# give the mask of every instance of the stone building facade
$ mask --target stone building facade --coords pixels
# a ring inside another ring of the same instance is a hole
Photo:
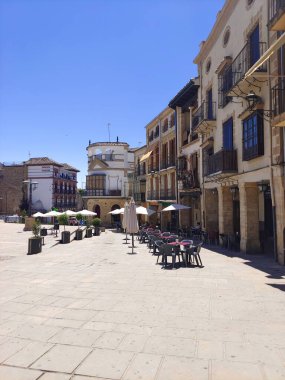
[[[24,190],[23,182],[26,177],[26,167],[22,163],[14,164],[2,163],[0,166],[0,215],[11,215],[20,213],[20,209],[24,196]]]
[[[90,143],[86,149],[88,157],[88,173],[86,177],[86,189],[83,194],[83,200],[89,210],[95,211],[105,226],[112,226],[119,218],[119,216],[114,216],[108,213],[115,209],[124,207],[125,202],[129,199],[129,183],[128,174],[134,173],[134,153],[127,143],[118,141],[116,142],[102,142]]]

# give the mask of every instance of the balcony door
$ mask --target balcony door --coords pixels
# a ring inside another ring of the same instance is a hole
[[[233,120],[234,119],[230,118],[223,124],[223,149],[226,150],[233,150]]]
[[[259,29],[259,25],[257,25],[250,35],[249,38],[250,57],[250,63],[249,67],[253,66],[257,61],[260,57],[260,50]]]
[[[209,91],[208,89],[207,96],[207,119],[209,120],[213,120],[213,105],[212,100],[213,102],[212,93],[212,89],[210,89]]]

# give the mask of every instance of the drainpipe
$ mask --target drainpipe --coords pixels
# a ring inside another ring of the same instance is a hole
[[[274,258],[276,262],[278,261],[277,242],[276,220],[276,212],[275,193],[274,189],[273,172],[273,165],[272,167],[273,162],[272,151],[273,151],[272,142],[273,141],[272,134],[272,124],[270,121],[268,122],[270,130],[269,136],[270,142],[270,152],[269,163],[270,169],[269,167],[270,173],[270,182],[271,196],[272,206],[273,228],[273,234],[274,254]],[[271,71],[270,59],[268,59],[268,72],[269,94],[269,99],[270,109],[272,109],[272,95],[271,88],[272,88],[270,75]],[[269,46],[270,36],[269,28],[267,28],[267,46]],[[268,21],[269,19],[269,6],[268,8]]]

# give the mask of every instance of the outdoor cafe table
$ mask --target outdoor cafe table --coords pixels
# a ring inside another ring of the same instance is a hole
[[[177,246],[187,247],[191,248],[195,246],[188,242],[176,241],[174,242],[166,243],[169,245],[174,247]],[[187,266],[188,260],[188,255],[185,249],[181,250],[183,257],[184,263],[185,261],[185,266]]]

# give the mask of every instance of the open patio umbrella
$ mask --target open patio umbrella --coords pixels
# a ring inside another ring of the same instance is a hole
[[[124,212],[124,208],[119,208],[121,209],[116,209],[112,211],[111,210],[108,214],[116,215],[121,214],[125,213]]]
[[[129,206],[127,202],[126,201],[125,206],[123,209],[123,212],[120,212],[123,214],[122,225],[123,229],[125,230],[126,236],[124,240],[126,241],[125,244],[127,244],[127,240],[129,240],[127,236],[127,225],[129,214]]]
[[[57,211],[51,210],[53,211],[50,211],[44,214],[43,217],[56,217],[60,215],[62,215],[62,213]]]
[[[95,212],[84,209],[85,210],[82,210],[75,213],[77,214],[81,214],[83,216],[94,216],[98,214],[96,213]]]
[[[190,206],[186,206],[181,204],[170,204],[172,205],[168,206],[160,211],[164,212],[171,211],[176,211],[178,214],[180,210],[184,210],[192,208]],[[178,233],[178,217],[177,219],[177,223],[176,228]]]
[[[136,209],[136,214],[141,215],[145,215],[150,216],[155,213],[157,212],[151,209],[147,208],[146,208],[142,206],[137,206]]]
[[[68,216],[76,216],[77,212],[71,210],[67,210],[67,211],[62,212]]]
[[[37,218],[41,217],[45,217],[45,215],[44,214],[40,212],[36,212],[36,213],[32,215],[33,217]]]
[[[127,220],[126,227],[127,232],[129,232],[132,236],[132,246],[131,244],[132,251],[132,255],[134,252],[133,253],[134,243],[134,233],[137,233],[139,229],[138,223],[136,210],[136,206],[134,201],[132,197],[131,200],[129,204],[129,209],[128,213],[129,213]]]

